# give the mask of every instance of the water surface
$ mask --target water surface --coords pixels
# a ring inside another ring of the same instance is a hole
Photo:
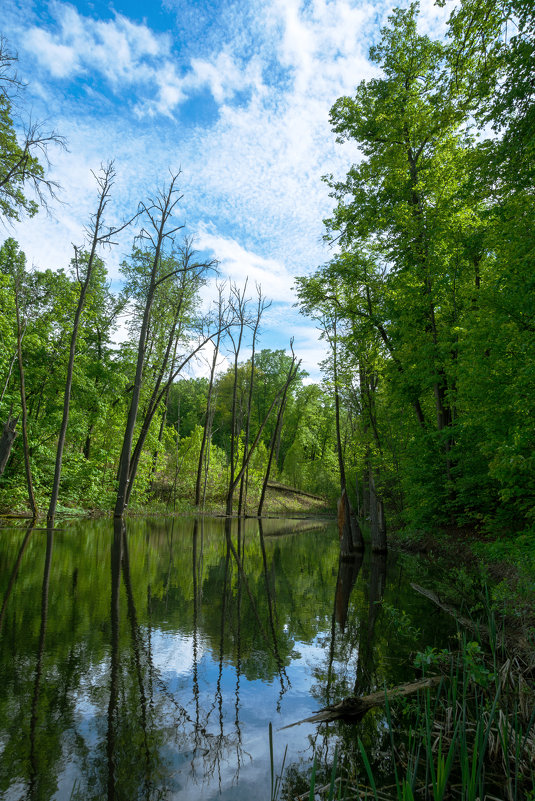
[[[339,562],[336,527],[317,521],[248,521],[230,533],[221,519],[128,521],[127,530],[108,521],[80,521],[56,531],[8,529],[0,530],[0,798],[10,801],[21,799],[226,799],[270,799],[268,724],[275,729],[275,763],[280,765],[284,748],[288,744],[287,766],[306,777],[315,750],[326,758],[341,729],[304,724],[284,731],[276,731],[353,692],[362,694],[414,678],[413,655],[423,645],[445,646],[454,627],[409,587],[411,578],[430,585],[429,569],[415,558],[391,554],[387,558],[368,554],[352,563]],[[379,753],[384,732],[382,711],[367,715],[360,733]],[[346,727],[342,740],[355,739],[355,728]]]

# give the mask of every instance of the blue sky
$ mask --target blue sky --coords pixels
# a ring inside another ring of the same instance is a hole
[[[28,84],[24,106],[33,119],[42,119],[67,138],[69,151],[52,153],[51,176],[60,182],[62,204],[54,204],[52,218],[43,213],[11,231],[36,267],[66,267],[95,203],[95,188],[91,170],[114,158],[117,176],[109,220],[119,220],[168,179],[169,171],[182,170],[181,185],[184,195],[178,215],[199,249],[220,260],[221,275],[242,284],[248,274],[251,288],[257,280],[273,303],[264,322],[261,347],[286,347],[291,335],[304,367],[316,378],[323,348],[314,329],[293,307],[293,277],[306,274],[333,256],[322,240],[324,220],[333,205],[320,176],[329,173],[342,176],[359,155],[354,144],[337,145],[329,128],[328,111],[339,95],[352,94],[357,83],[378,73],[366,56],[394,5],[388,0],[241,0],[137,2],[85,0],[76,3],[3,0],[2,32],[19,56],[19,74]],[[421,26],[424,32],[441,33],[449,9],[436,9],[431,0],[423,0]],[[118,279],[118,265],[131,246],[127,235],[105,258],[112,278]]]

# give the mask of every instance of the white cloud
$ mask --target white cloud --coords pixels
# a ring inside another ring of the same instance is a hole
[[[89,76],[96,72],[104,78],[114,91],[119,92],[137,85],[142,97],[133,106],[136,113],[141,117],[144,113],[169,115],[190,96],[205,87],[211,92],[217,104],[221,104],[242,90],[251,89],[262,91],[261,69],[257,60],[253,59],[245,65],[225,48],[209,59],[192,56],[181,71],[171,56],[170,37],[166,34],[156,34],[145,24],[135,23],[117,13],[113,19],[105,21],[82,16],[73,6],[57,3],[53,5],[58,29],[55,33],[33,25],[25,37],[25,47],[53,77],[63,79],[72,78],[81,74]],[[151,88],[156,88],[157,94],[153,100],[143,96]]]
[[[121,15],[116,15],[113,20],[103,21],[81,16],[74,7],[57,2],[53,7],[59,29],[56,34],[33,25],[27,32],[24,45],[53,76],[65,78],[80,72],[98,71],[113,85],[124,83],[130,84],[148,77],[146,60],[155,57],[160,57],[168,51],[168,36],[157,36],[145,25],[136,24]]]
[[[28,45],[36,54],[39,60],[46,65],[51,74],[57,78],[63,78],[74,75],[79,69],[79,56],[73,47],[56,41],[48,32],[38,28],[32,28],[28,33]]]
[[[260,285],[265,296],[274,301],[290,301],[293,297],[293,277],[284,265],[275,259],[265,258],[244,248],[234,239],[222,236],[212,231],[205,225],[200,225],[195,241],[198,249],[212,252],[219,262],[219,268],[221,276],[241,286],[248,277],[250,290],[254,291],[255,284]]]
[[[214,22],[209,37],[203,37],[200,28],[192,38],[185,27],[182,40],[178,39],[178,27],[163,34],[151,29],[149,20],[141,24],[118,14],[105,21],[81,15],[72,5],[56,2],[50,8],[57,27],[45,28],[35,19],[26,31],[19,30],[18,46],[40,65],[32,79],[46,87],[36,101],[46,96],[46,113],[55,108],[54,127],[69,138],[71,154],[57,154],[53,177],[61,182],[68,205],[58,208],[55,223],[42,215],[18,228],[19,240],[31,259],[42,266],[66,265],[94,206],[94,186],[90,171],[113,156],[117,159],[116,218],[133,212],[139,199],[167,179],[167,167],[182,166],[184,199],[177,216],[198,232],[196,247],[210,250],[220,261],[223,274],[241,283],[248,274],[252,291],[257,280],[266,295],[280,304],[293,304],[293,275],[306,273],[333,255],[322,241],[323,218],[329,215],[333,205],[321,176],[327,172],[341,177],[360,154],[355,144],[336,145],[328,122],[329,108],[340,95],[353,93],[358,83],[379,73],[367,58],[367,50],[391,11],[393,2],[354,0],[250,0],[243,8],[236,5],[221,34]],[[181,116],[183,102],[208,89],[218,106],[218,116],[209,124],[189,125]],[[442,32],[446,12],[423,0],[421,30]],[[79,88],[98,93],[103,81],[121,100],[112,99],[94,115]],[[311,339],[303,339],[307,368],[312,372],[325,351],[312,329]],[[118,248],[105,256],[115,278],[119,261],[128,249],[127,234]],[[289,339],[296,319],[294,313],[279,317],[278,326]],[[192,2],[180,0],[181,12],[186,4],[191,20],[197,14]],[[79,81],[70,96],[70,77]],[[274,321],[278,312],[275,306],[269,314]],[[61,90],[49,75],[61,80]]]

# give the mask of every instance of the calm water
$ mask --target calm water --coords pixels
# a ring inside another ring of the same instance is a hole
[[[357,727],[301,725],[281,732],[276,730],[356,691],[362,693],[415,678],[412,662],[414,651],[426,645],[445,646],[454,627],[410,588],[410,580],[433,586],[425,567],[415,558],[390,554],[387,559],[366,554],[362,563],[338,564],[338,538],[334,527],[311,521],[265,521],[262,532],[255,520],[226,536],[223,520],[152,520],[129,521],[126,532],[108,522],[79,522],[50,534],[43,530],[0,529],[0,793],[1,799],[221,799],[267,801],[270,797],[268,724],[273,723],[277,767],[288,744],[286,763],[297,788],[309,769],[315,750],[326,763],[337,739],[345,749],[355,740]],[[358,729],[378,760],[385,732],[383,711],[369,712]]]

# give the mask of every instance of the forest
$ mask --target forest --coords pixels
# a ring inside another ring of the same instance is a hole
[[[361,155],[342,181],[325,175],[334,203],[324,236],[332,244],[332,260],[296,280],[300,310],[318,325],[329,348],[321,384],[309,383],[291,343],[286,351],[261,346],[262,316],[269,303],[259,286],[220,283],[216,263],[203,259],[181,221],[180,173],[140,202],[133,218],[113,227],[106,218],[113,197],[115,168],[111,161],[94,173],[94,212],[86,222],[86,240],[74,248],[71,263],[48,271],[29,268],[24,254],[9,233],[10,221],[30,218],[60,190],[46,173],[49,149],[64,143],[60,135],[37,124],[22,133],[13,123],[13,109],[25,99],[16,71],[17,60],[4,39],[0,56],[0,211],[6,237],[0,249],[0,332],[1,510],[55,516],[57,511],[101,509],[120,517],[128,510],[224,510],[226,514],[261,514],[268,484],[273,481],[323,497],[331,506],[345,489],[348,513],[368,522],[379,539],[388,529],[452,529],[532,536],[535,510],[534,393],[535,320],[533,254],[534,58],[534,13],[527,0],[465,0],[452,10],[445,38],[436,41],[418,31],[419,5],[395,10],[370,54],[379,76],[359,83],[354,96],[338,98],[329,115],[336,141],[358,143]],[[121,264],[122,290],[112,291],[105,264],[108,248],[124,227],[131,231],[132,248]],[[193,377],[187,369],[199,353],[205,361],[205,377]]]

